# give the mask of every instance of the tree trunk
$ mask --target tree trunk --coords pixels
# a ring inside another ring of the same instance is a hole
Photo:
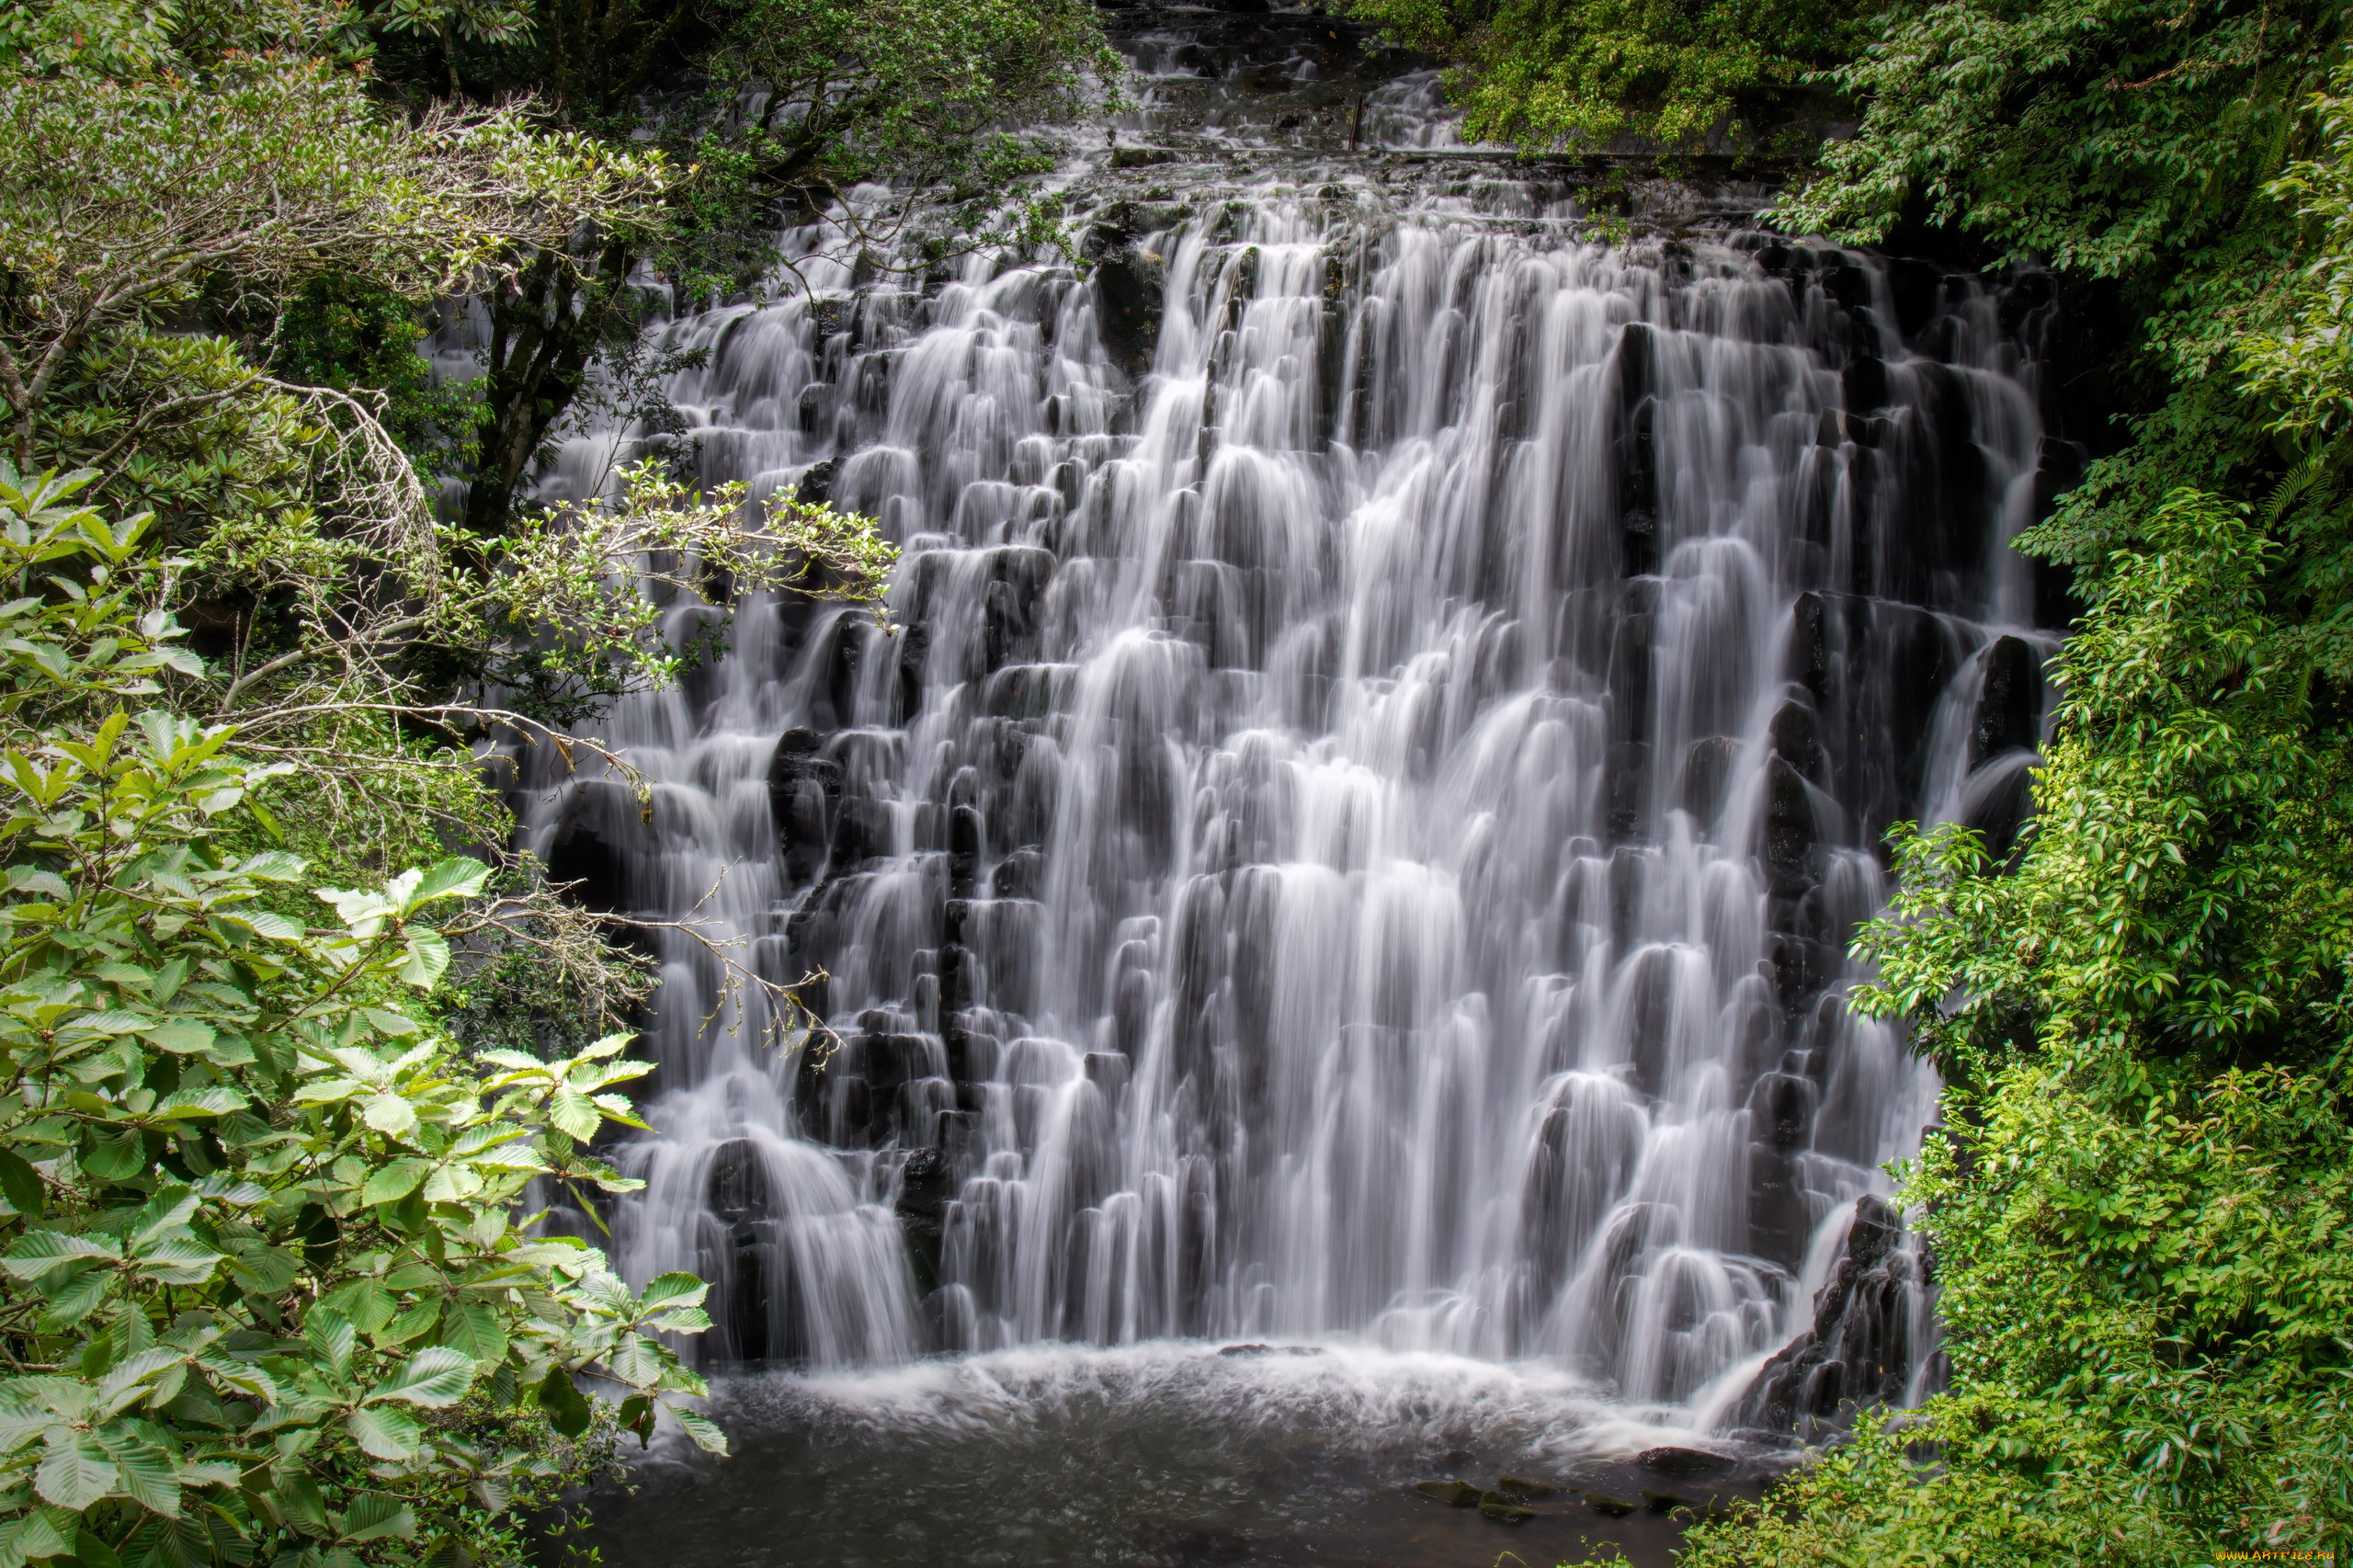
[[[610,324],[635,256],[631,246],[607,244],[585,275],[561,257],[544,256],[490,300],[491,339],[488,347],[479,455],[463,509],[467,529],[485,537],[505,531],[517,492],[529,475],[533,460],[582,388],[597,348]]]

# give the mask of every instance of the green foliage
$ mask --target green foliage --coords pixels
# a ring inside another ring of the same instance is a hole
[[[2036,786],[2037,814],[2014,865],[1995,866],[1971,833],[1898,834],[1900,895],[1859,944],[1880,970],[1856,1005],[1904,1020],[1952,1079],[1945,1122],[1902,1183],[1935,1256],[1954,1391],[1811,1465],[1758,1519],[1703,1535],[1695,1562],[2211,1563],[2218,1548],[2338,1550],[2353,1545],[2353,1141],[2344,1112],[2353,1090],[2353,707],[2347,704],[2353,551],[2342,428],[2348,366],[2330,337],[2353,258],[2343,196],[2353,124],[2336,96],[2253,110],[2232,129],[2313,119],[2324,139],[2247,199],[2255,233],[2218,236],[2174,173],[2153,176],[2111,207],[2047,192],[2083,270],[2162,269],[2174,244],[2204,247],[2158,290],[2150,347],[2175,391],[2022,547],[2075,566],[2085,612],[2053,669],[2063,695]],[[2233,145],[2210,166],[2250,181],[2279,156]],[[2032,232],[2019,208],[1953,210],[2014,239]],[[2218,488],[2263,494],[2262,505],[2221,499]]]
[[[278,309],[268,334],[269,368],[278,379],[296,385],[324,387],[347,395],[381,401],[378,418],[392,439],[428,474],[472,462],[478,392],[468,383],[437,385],[420,347],[431,326],[431,314],[413,299],[380,282],[348,274],[324,274],[308,278]]]
[[[1092,0],[516,0],[516,4],[377,6],[367,14],[379,34],[373,62],[382,89],[415,105],[529,93],[551,122],[618,153],[659,149],[671,173],[660,205],[599,226],[569,264],[522,267],[490,289],[479,446],[468,469],[467,526],[486,536],[507,528],[514,494],[584,398],[614,409],[663,413],[641,390],[645,366],[631,359],[646,300],[634,279],[650,267],[686,302],[761,291],[782,260],[773,244],[778,223],[833,220],[841,254],[867,256],[921,220],[941,253],[987,243],[1059,241],[1053,211],[1029,188],[1052,164],[1046,151],[1006,128],[1071,119],[1111,103],[1123,69],[1105,43]],[[849,203],[845,191],[877,181]]]
[[[1465,132],[1479,138],[1509,142],[1529,152],[1601,151],[1630,136],[1678,151],[1724,144],[1746,148],[1777,131],[1796,108],[1811,74],[1844,62],[1869,41],[1878,6],[1832,6],[1807,0],[1349,0],[1346,14],[1379,26],[1396,41],[1453,61],[1448,88],[1465,111]]]
[[[1836,84],[1866,106],[1858,135],[1824,147],[1823,173],[1784,210],[1783,223],[1869,242],[1883,238],[1912,202],[1923,203],[1930,221],[1966,229],[2006,249],[2093,277],[2121,277],[2230,238],[2260,188],[2284,163],[2311,94],[2322,85],[2342,22],[2333,3],[2178,6],[2165,0],[1908,0],[1887,12],[1881,35],[1868,51],[1830,74]]]
[[[232,851],[273,767],[236,756],[230,733],[157,708],[158,673],[189,666],[169,613],[139,605],[140,522],[114,525],[69,501],[74,483],[0,476],[0,571],[47,573],[47,592],[0,605],[8,709],[0,756],[6,884],[0,894],[0,1193],[6,1197],[0,1332],[13,1370],[0,1389],[0,1562],[92,1553],[164,1563],[290,1560],[323,1565],[511,1555],[513,1531],[494,1522],[595,1461],[599,1407],[571,1379],[590,1370],[632,1391],[605,1423],[645,1434],[674,1396],[703,1392],[657,1335],[699,1332],[701,1282],[668,1275],[632,1294],[591,1247],[528,1234],[517,1205],[532,1180],[621,1191],[631,1186],[583,1151],[606,1122],[635,1120],[613,1085],[642,1073],[613,1035],[564,1060],[457,1050],[428,1006],[460,944],[493,916],[477,906],[489,869],[459,858],[358,890],[313,884],[295,856]],[[724,1447],[708,1422],[678,1410],[696,1441]],[[285,912],[304,891],[324,921]]]
[[[1903,1183],[1934,1252],[1955,1389],[1900,1432],[1873,1429],[1802,1474],[1779,1513],[1706,1537],[1698,1563],[1852,1562],[2210,1563],[2216,1546],[2342,1547],[2352,1526],[2353,1135],[2342,1115],[2353,1073],[2353,756],[2343,725],[2313,711],[2310,647],[2266,600],[2280,551],[2244,509],[2185,492],[2094,573],[2099,594],[2062,656],[2064,692],[2023,860],[2006,873],[1967,831],[1901,838],[1901,894],[1859,944],[1881,970],[1857,1005],[1911,1021],[1916,1041],[1957,1078],[1943,1127]]]

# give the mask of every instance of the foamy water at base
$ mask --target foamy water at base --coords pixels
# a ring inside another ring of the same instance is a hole
[[[748,1373],[717,1379],[711,1412],[737,1436],[733,1458],[710,1460],[673,1438],[633,1463],[634,1494],[597,1499],[596,1540],[609,1564],[701,1568],[822,1563],[843,1568],[1097,1564],[1488,1564],[1508,1551],[1529,1564],[1575,1561],[1606,1541],[1620,1544],[1637,1563],[1665,1563],[1682,1523],[1645,1508],[1621,1518],[1595,1512],[1582,1494],[1590,1489],[1640,1503],[1644,1487],[1692,1499],[1753,1494],[1771,1460],[1601,1397],[1558,1368],[1332,1344],[1166,1341],[1117,1349],[1039,1346],[845,1374]],[[1459,1475],[1486,1486],[1506,1474],[1558,1487],[1525,1523],[1506,1525],[1423,1497],[1414,1482]],[[1632,1461],[1658,1446],[1701,1447],[1741,1459],[1739,1468],[1711,1485],[1665,1477]]]

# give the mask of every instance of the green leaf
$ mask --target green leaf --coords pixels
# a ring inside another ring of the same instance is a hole
[[[64,1432],[62,1441],[51,1441],[35,1476],[35,1489],[44,1500],[63,1508],[81,1511],[116,1489],[118,1477],[114,1462],[93,1435]]]
[[[569,1086],[559,1086],[551,1098],[548,1108],[551,1121],[560,1131],[577,1141],[585,1142],[594,1138],[602,1119],[601,1112],[588,1098]]]
[[[437,899],[454,896],[471,898],[480,894],[491,873],[491,868],[478,860],[459,857],[443,859],[424,872],[422,879],[404,901],[403,914],[407,913]]]
[[[355,1324],[342,1312],[323,1303],[313,1307],[302,1318],[302,1335],[315,1356],[338,1381],[348,1376],[358,1332]]]
[[[8,1203],[21,1214],[37,1218],[43,1213],[46,1204],[45,1186],[39,1173],[32,1165],[13,1150],[0,1146],[0,1194],[5,1194]]]
[[[139,1253],[135,1261],[139,1273],[157,1283],[170,1285],[196,1285],[209,1280],[224,1257],[190,1236],[162,1239]]]
[[[444,1304],[440,1297],[428,1297],[395,1316],[378,1336],[385,1344],[402,1344],[429,1332],[438,1321]]]
[[[586,1432],[593,1420],[593,1407],[578,1390],[570,1374],[559,1365],[551,1369],[538,1387],[539,1403],[552,1426],[560,1435],[569,1437],[578,1437]]]
[[[389,1136],[403,1137],[415,1130],[417,1120],[415,1109],[407,1099],[396,1093],[385,1092],[372,1095],[363,1103],[363,1117],[369,1126]]]
[[[508,1341],[496,1309],[486,1301],[472,1301],[450,1304],[444,1312],[438,1343],[463,1353],[483,1365],[494,1364],[505,1358]]]
[[[390,1460],[406,1460],[421,1446],[424,1429],[420,1419],[396,1405],[365,1405],[348,1413],[343,1421],[347,1431],[361,1449],[374,1458]]]
[[[686,1410],[674,1408],[673,1412],[686,1434],[704,1451],[723,1456],[730,1452],[727,1436],[718,1426],[704,1416]]]
[[[122,1568],[122,1559],[106,1543],[85,1529],[76,1532],[72,1554],[79,1568]]]
[[[392,1320],[397,1304],[392,1293],[378,1279],[359,1278],[347,1281],[330,1291],[321,1301],[321,1305],[332,1308],[345,1315],[352,1324],[364,1333],[374,1335]]]
[[[347,1545],[389,1537],[404,1540],[415,1539],[417,1524],[409,1505],[381,1494],[358,1494],[349,1499],[341,1540]]]
[[[101,1429],[97,1437],[108,1455],[114,1460],[121,1492],[150,1510],[171,1518],[180,1512],[180,1487],[174,1461],[164,1449],[118,1425]]]
[[[370,1172],[362,1187],[361,1199],[364,1205],[372,1206],[395,1200],[415,1190],[432,1169],[432,1161],[421,1158],[402,1158]]]
[[[691,1274],[684,1272],[669,1272],[657,1276],[649,1281],[640,1296],[641,1312],[649,1314],[654,1311],[697,1306],[703,1302],[710,1288],[707,1282]]]
[[[607,1368],[615,1378],[634,1387],[648,1388],[658,1382],[665,1367],[665,1361],[655,1346],[642,1336],[632,1334],[623,1335],[619,1343],[603,1358]]]
[[[143,1134],[135,1128],[114,1135],[92,1134],[78,1162],[85,1172],[102,1182],[123,1182],[144,1169],[148,1164]]]
[[[17,1278],[35,1279],[61,1263],[83,1259],[113,1262],[120,1259],[119,1244],[108,1238],[86,1236],[53,1231],[32,1231],[18,1239],[0,1264]]]
[[[401,981],[422,989],[430,989],[449,968],[451,954],[447,942],[438,933],[426,930],[415,930],[408,935],[404,950],[404,956],[396,972]]]
[[[463,1397],[476,1372],[475,1360],[462,1353],[441,1346],[419,1350],[368,1395],[369,1403],[394,1398],[428,1408],[443,1408]]]
[[[208,1026],[192,1023],[168,1023],[140,1031],[143,1038],[165,1051],[183,1054],[207,1051],[214,1044],[215,1031]]]

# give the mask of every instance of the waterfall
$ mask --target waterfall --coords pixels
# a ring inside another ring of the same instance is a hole
[[[1936,1080],[1893,1029],[1844,1011],[1849,936],[1889,895],[1881,836],[1898,819],[2014,827],[2043,706],[2035,583],[2006,545],[2033,513],[2045,459],[2032,353],[2038,295],[1744,226],[1756,190],[1662,184],[1636,194],[1635,239],[1608,244],[1568,170],[1504,163],[1452,135],[1427,73],[1381,77],[1335,23],[1282,17],[1128,27],[1142,107],[1069,142],[1056,184],[1085,222],[1085,258],[976,254],[914,277],[856,267],[795,235],[806,290],[665,321],[658,347],[708,351],[669,382],[701,471],[873,515],[904,550],[890,617],[759,595],[733,605],[725,655],[591,726],[652,785],[651,808],[585,751],[517,754],[523,843],[599,905],[699,926],[659,933],[652,1131],[615,1153],[647,1188],[609,1216],[629,1274],[688,1268],[714,1280],[715,1354],[842,1368],[1058,1340],[1109,1346],[1175,1336],[1347,1343],[1548,1363],[1633,1404],[1733,1414],[1766,1358],[1811,1335],[1787,1410],[1916,1392],[1930,1346],[1923,1289],[1882,1199],[1935,1111]],[[814,1003],[835,1040],[778,1050],[762,994],[730,984],[707,939],[778,982],[823,970]],[[568,444],[551,483],[589,490],[643,431],[597,429]],[[1828,1343],[1867,1297],[1871,1368]],[[721,613],[684,602],[665,612],[682,640]]]

